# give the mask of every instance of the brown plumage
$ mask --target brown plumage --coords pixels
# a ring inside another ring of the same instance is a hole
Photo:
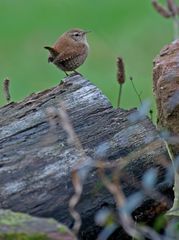
[[[48,62],[51,62],[66,73],[67,74],[66,72],[71,71],[75,71],[79,66],[83,64],[87,57],[89,47],[87,42],[86,35],[89,31],[85,31],[80,29],[73,29],[71,30],[66,32],[61,36],[59,38],[55,44],[51,47],[45,46],[44,48],[48,50],[50,53],[48,60]]]

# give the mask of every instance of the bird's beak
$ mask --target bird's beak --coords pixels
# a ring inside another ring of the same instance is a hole
[[[84,34],[90,33],[92,31],[90,30],[86,30],[88,31],[84,31]]]

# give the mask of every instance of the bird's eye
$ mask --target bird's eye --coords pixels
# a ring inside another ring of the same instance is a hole
[[[77,37],[81,35],[79,33],[75,33],[75,34],[73,35]]]

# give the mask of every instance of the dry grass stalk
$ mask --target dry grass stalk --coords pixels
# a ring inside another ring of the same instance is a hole
[[[74,129],[68,115],[65,107],[63,103],[61,103],[59,108],[58,111],[58,115],[60,119],[62,126],[66,132],[67,133],[69,142],[74,145],[76,149],[80,155],[80,159],[77,163],[73,168],[72,173],[72,181],[74,188],[75,193],[74,194],[69,201],[69,209],[70,213],[74,219],[74,223],[73,230],[76,235],[77,235],[80,229],[81,225],[81,219],[80,215],[75,209],[75,208],[79,201],[83,190],[83,184],[79,175],[78,170],[79,170],[81,165],[87,158],[86,154],[78,137],[74,130]]]
[[[68,136],[68,142],[75,146],[76,149],[80,155],[80,160],[77,164],[78,167],[82,162],[84,162],[85,161],[87,156],[77,135],[75,132],[66,110],[66,108],[63,103],[62,101],[59,106],[61,107],[58,109],[58,113],[62,126],[66,132]]]
[[[152,0],[152,4],[156,11],[162,16],[166,18],[173,18],[174,26],[174,39],[178,39],[179,35],[179,22],[178,18],[179,12],[179,8],[176,4],[174,0],[166,0],[167,6],[167,8],[166,8],[160,4],[157,0]]]
[[[108,179],[105,175],[104,171],[105,167],[106,166],[101,163],[101,168],[98,169],[99,174],[101,179],[102,179],[102,181],[105,186],[114,197],[117,204],[118,209],[119,208],[122,208],[123,204],[124,206],[125,200],[125,196],[120,187],[120,185],[118,181],[118,175],[119,175],[118,171],[115,171],[114,175],[113,176],[113,182]]]
[[[117,105],[118,108],[120,106],[120,102],[122,94],[122,86],[125,82],[125,68],[123,60],[121,57],[117,57],[117,81],[119,84],[120,85],[119,90]]]
[[[138,239],[141,239],[142,236],[139,233],[135,228],[135,223],[132,218],[131,215],[127,214],[127,212],[122,210],[126,201],[126,199],[121,187],[119,180],[119,176],[120,172],[119,173],[119,168],[116,169],[113,175],[113,180],[111,181],[105,176],[104,169],[105,169],[103,164],[102,164],[100,169],[98,169],[99,174],[102,181],[104,185],[112,195],[114,198],[116,203],[117,209],[119,216],[119,220],[124,230],[132,237],[134,237]]]
[[[58,118],[56,109],[53,107],[49,107],[46,109],[46,113],[49,124],[50,129],[49,129],[47,137],[42,140],[42,146],[47,146],[47,145],[55,143],[58,139],[58,137],[56,133],[56,127],[58,124]]]
[[[126,212],[123,207],[126,202],[126,199],[121,187],[120,186],[119,177],[120,173],[119,169],[116,169],[113,175],[113,180],[111,181],[106,177],[104,171],[105,167],[102,162],[100,169],[99,167],[98,171],[101,179],[104,185],[112,195],[114,197],[116,204],[120,223],[127,234],[133,238],[138,239],[145,239],[145,237],[155,240],[162,240],[162,236],[161,236],[151,228],[147,226],[141,226],[134,221],[131,215]],[[168,240],[170,239],[165,239]]]
[[[152,0],[152,4],[156,11],[162,16],[166,18],[170,18],[172,16],[171,12],[159,3],[158,2],[157,0]]]
[[[74,188],[75,193],[74,194],[69,201],[69,209],[70,213],[74,220],[73,232],[77,235],[82,224],[80,215],[75,209],[75,208],[79,201],[80,200],[83,189],[83,186],[81,182],[80,178],[78,174],[78,170],[74,169],[73,171],[72,169],[72,181]]]
[[[174,1],[175,0],[167,0],[167,5],[168,9],[171,13],[172,16],[176,16],[177,14],[177,7]]]
[[[133,83],[133,79],[134,78],[130,77],[130,80],[132,84],[132,86],[138,98],[141,105],[142,105],[141,92],[140,94],[135,86],[134,81]]]
[[[68,142],[73,145],[78,152],[80,156],[80,160],[77,162],[76,166],[73,167],[72,172],[72,183],[74,187],[74,194],[69,201],[69,210],[71,215],[74,219],[74,223],[73,230],[76,235],[77,235],[81,226],[81,219],[80,215],[75,209],[76,206],[80,199],[83,190],[83,186],[82,182],[78,173],[78,171],[80,168],[81,163],[85,161],[87,157],[80,141],[74,130],[74,129],[70,120],[67,113],[66,108],[62,102],[61,102],[59,106],[61,106],[59,108],[51,107],[46,110],[47,115],[50,127],[50,132],[53,133],[53,131],[58,123],[60,122],[67,134]],[[49,136],[51,140],[56,140],[56,138]]]
[[[5,79],[3,83],[3,90],[6,101],[9,102],[11,98],[9,88],[10,84],[10,80],[9,79]]]

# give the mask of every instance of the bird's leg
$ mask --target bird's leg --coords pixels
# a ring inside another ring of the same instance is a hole
[[[77,75],[83,76],[82,75],[82,74],[75,70],[73,72]]]
[[[68,78],[69,75],[65,70],[64,72]]]
[[[67,80],[64,79],[63,81],[62,79],[59,85],[63,86],[61,87],[64,88],[65,86],[72,85],[72,83],[67,83]],[[65,70],[64,72],[68,78],[69,75],[70,76]]]
[[[61,80],[59,85],[63,85],[62,86],[64,85],[64,81],[62,80]]]
[[[59,85],[63,85],[64,86],[65,85],[65,81],[63,80],[62,79]],[[68,78],[69,75],[65,70],[64,72]]]

